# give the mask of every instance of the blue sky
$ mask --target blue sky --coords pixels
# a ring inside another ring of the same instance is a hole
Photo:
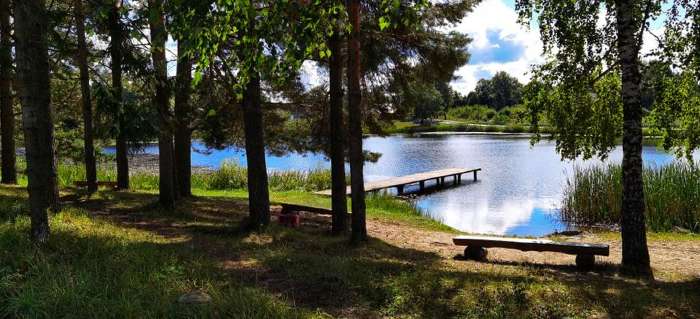
[[[471,59],[467,65],[459,69],[456,74],[459,78],[451,83],[453,88],[461,93],[466,94],[472,90],[480,79],[489,78],[499,71],[504,71],[517,78],[523,83],[529,82],[531,65],[543,62],[542,49],[542,43],[535,22],[532,29],[518,23],[515,9],[514,0],[484,0],[476,8],[459,23],[453,29],[470,35],[473,40],[468,49],[471,55]],[[649,34],[645,34],[642,55],[657,47],[656,40]],[[658,35],[662,34],[664,17],[662,16],[651,22],[651,30]],[[670,4],[666,3],[663,8],[668,9]]]

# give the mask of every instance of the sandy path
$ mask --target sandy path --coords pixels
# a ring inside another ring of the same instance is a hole
[[[370,235],[396,246],[404,248],[411,248],[423,251],[436,253],[445,258],[448,263],[460,267],[474,266],[474,262],[468,261],[454,260],[455,256],[462,255],[463,248],[453,245],[452,240],[453,234],[423,230],[393,222],[373,219],[368,221],[368,231]],[[652,241],[648,244],[655,276],[658,280],[669,281],[700,277],[700,241],[674,241],[670,242]],[[512,264],[529,263],[543,267],[564,265],[569,266],[575,265],[575,256],[558,253],[542,252],[523,252],[515,250],[490,248],[488,258],[490,264]],[[621,242],[617,240],[604,240],[592,234],[585,234],[581,236],[567,237],[566,241],[592,242],[610,244],[610,256],[605,257],[597,256],[597,262],[603,265],[619,265],[621,258]]]

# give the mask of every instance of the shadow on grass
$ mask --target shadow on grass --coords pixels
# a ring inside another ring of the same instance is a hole
[[[312,226],[292,229],[271,225],[266,233],[246,233],[238,227],[246,214],[245,201],[199,197],[182,201],[175,212],[166,212],[153,207],[156,196],[147,194],[110,192],[75,205],[106,222],[83,216],[54,218],[53,233],[49,245],[37,249],[25,239],[28,225],[0,226],[0,301],[0,316],[67,315],[79,312],[93,316],[150,317],[305,317],[319,309],[335,316],[353,317],[404,316],[429,317],[586,317],[602,313],[615,317],[689,317],[699,312],[700,285],[698,280],[674,283],[646,283],[621,279],[609,274],[581,274],[569,267],[510,263],[483,264],[477,263],[455,268],[436,253],[400,247],[373,238],[360,247],[349,246],[346,236],[332,237]],[[175,303],[178,295],[195,289],[204,290],[214,298],[213,304],[195,307]],[[19,202],[22,198],[1,193],[0,203]]]

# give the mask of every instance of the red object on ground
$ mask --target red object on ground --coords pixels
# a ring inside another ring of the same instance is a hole
[[[289,213],[285,214],[280,214],[278,220],[280,224],[285,226],[294,228],[299,227],[300,223],[300,215],[296,213]]]

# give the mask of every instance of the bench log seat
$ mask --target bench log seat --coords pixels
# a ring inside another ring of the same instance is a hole
[[[602,244],[581,243],[573,242],[557,242],[549,240],[541,239],[507,238],[501,237],[477,236],[459,236],[453,238],[454,245],[465,246],[465,257],[470,259],[481,260],[485,259],[487,253],[486,248],[502,248],[515,249],[523,251],[554,252],[576,255],[576,265],[581,269],[589,269],[593,267],[595,262],[595,255],[609,256],[609,246]]]
[[[103,187],[112,188],[116,189],[118,187],[117,182],[111,181],[98,181],[97,184],[98,187]],[[74,181],[74,186],[77,187],[88,187],[88,182],[86,181]]]
[[[325,215],[332,215],[332,210],[330,209],[316,207],[284,203],[279,203],[282,208],[281,214],[288,214],[294,212],[308,212],[320,214]]]

